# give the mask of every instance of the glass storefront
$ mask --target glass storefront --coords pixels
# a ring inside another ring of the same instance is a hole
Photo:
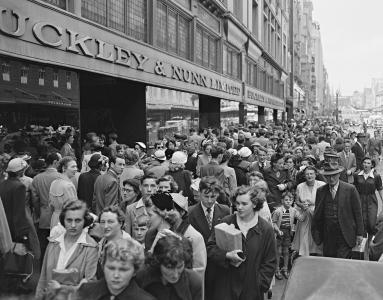
[[[273,122],[273,109],[265,107],[265,122]]]
[[[246,105],[246,122],[258,122],[258,107],[257,105],[247,104]]]
[[[0,57],[1,72],[0,77],[0,154],[4,152],[12,155],[25,152],[31,155],[33,159],[43,158],[46,153],[55,149],[59,150],[64,143],[63,138],[66,130],[73,128],[77,133],[79,129],[80,98],[78,73],[71,70],[53,67],[17,60]],[[73,148],[79,151],[79,135],[76,133]]]
[[[237,125],[239,124],[239,102],[221,99],[220,103],[221,109],[220,108],[221,125],[224,129],[230,126]]]
[[[191,128],[198,130],[199,124],[199,100],[198,95],[172,90],[149,86],[148,85],[146,90],[147,124],[147,139],[149,146],[153,146],[154,143],[165,138],[172,138],[175,133],[185,134],[188,135]]]

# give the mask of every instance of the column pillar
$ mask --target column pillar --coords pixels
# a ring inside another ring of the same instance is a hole
[[[199,127],[201,128],[205,128],[209,127],[214,128],[220,128],[220,99],[218,98],[213,97],[204,95],[199,95]]]
[[[275,124],[278,120],[278,110],[277,109],[273,109],[273,121]]]
[[[239,124],[244,125],[245,125],[246,116],[247,114],[246,110],[245,105],[244,103],[239,103]]]
[[[262,106],[258,106],[258,123],[261,124],[265,124],[265,108]]]

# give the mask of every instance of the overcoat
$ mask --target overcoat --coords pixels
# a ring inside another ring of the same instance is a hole
[[[209,263],[213,263],[217,266],[217,270],[214,291],[214,298],[208,300],[257,300],[264,299],[263,294],[268,291],[272,279],[276,270],[276,248],[274,232],[271,224],[259,217],[257,225],[250,229],[247,234],[246,239],[242,234],[242,249],[246,259],[239,267],[232,266],[226,258],[226,251],[219,248],[216,244],[214,231],[210,238],[207,246]],[[225,217],[222,221],[228,224],[232,224],[239,229],[236,219],[236,214]]]
[[[354,186],[345,182],[339,181],[339,185],[336,196],[338,200],[338,220],[344,239],[350,248],[354,247],[356,243],[356,236],[363,236],[364,231],[362,213],[359,194]],[[325,202],[328,197],[332,197],[328,183],[327,184],[317,189],[316,198],[315,209],[313,217],[311,230],[313,238],[316,244],[320,245],[323,241],[325,226]]]

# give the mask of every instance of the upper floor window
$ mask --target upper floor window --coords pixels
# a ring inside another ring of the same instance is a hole
[[[43,0],[43,1],[55,6],[56,6],[62,9],[66,9],[66,0]]]
[[[232,48],[226,45],[224,45],[223,58],[223,73],[233,77],[236,78],[240,78],[240,53]]]
[[[39,70],[39,74],[38,83],[40,86],[44,86],[45,82],[45,70],[46,69],[42,68]]]
[[[3,62],[2,65],[2,77],[3,81],[10,81],[10,67],[9,63],[5,62]]]
[[[82,7],[81,9],[81,13],[83,17],[103,25],[117,30],[123,32],[132,37],[139,40],[146,41],[147,33],[147,0],[81,0]]]
[[[190,26],[189,20],[175,10],[170,7],[164,3],[158,0],[157,5],[157,21],[156,28],[157,34],[156,45],[161,48],[179,56],[186,58],[190,57],[189,45],[190,35]]]
[[[233,0],[233,11],[234,15],[239,21],[243,22],[243,3],[244,1],[235,0],[234,2]]]
[[[22,66],[21,69],[21,75],[20,80],[22,84],[27,84],[28,78],[28,67],[24,66]]]
[[[196,61],[197,63],[213,70],[217,70],[217,40],[214,35],[210,34],[208,31],[197,25],[196,36],[195,49]]]

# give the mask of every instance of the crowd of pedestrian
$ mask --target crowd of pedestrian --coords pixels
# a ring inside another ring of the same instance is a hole
[[[26,270],[10,270],[13,265],[4,257],[13,257],[14,261],[25,259],[27,252],[40,266],[40,277],[34,292],[37,299],[93,299],[118,299],[247,300],[271,298],[274,282],[288,277],[294,258],[311,255],[352,259],[356,251],[364,252],[361,259],[369,259],[369,245],[378,242],[372,239],[379,231],[378,203],[383,197],[382,181],[378,170],[382,153],[382,136],[377,130],[371,138],[366,132],[356,132],[343,126],[316,121],[295,124],[231,126],[222,130],[213,129],[191,130],[189,136],[178,134],[157,142],[150,147],[140,140],[132,147],[121,145],[115,132],[109,135],[109,140],[94,133],[87,134],[79,156],[73,147],[75,131],[67,129],[61,151],[54,150],[43,154],[34,161],[27,149],[7,149],[0,157],[0,252],[2,256],[0,272],[0,288],[7,292],[31,293]],[[215,226],[220,223],[231,225],[241,233],[242,248],[226,251],[216,240]],[[354,250],[366,242],[365,250]],[[41,168],[35,169],[37,159]]]

